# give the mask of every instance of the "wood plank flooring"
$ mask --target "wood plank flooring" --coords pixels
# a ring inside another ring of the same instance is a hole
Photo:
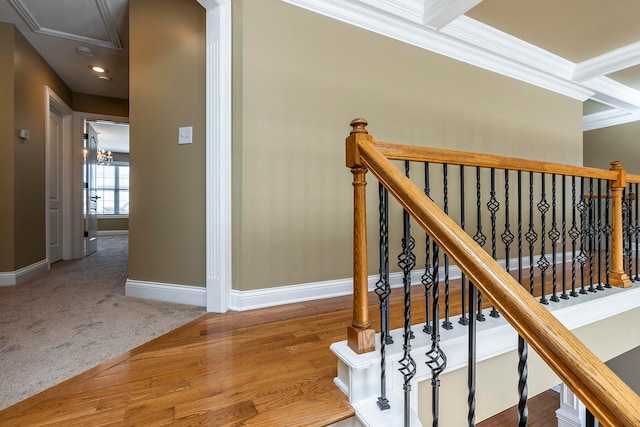
[[[352,417],[354,413],[346,398],[333,383],[336,372],[336,358],[328,348],[331,343],[345,339],[347,326],[351,321],[351,296],[237,313],[217,314],[211,313],[129,352],[0,412],[0,426],[131,426],[198,425],[221,426],[324,426]],[[403,321],[401,291],[393,290],[391,323],[393,328],[400,327]],[[413,323],[424,322],[424,298],[421,287],[415,287]],[[451,315],[459,314],[461,309],[458,283],[451,283]],[[374,293],[370,298],[372,323],[379,325],[377,298]],[[488,420],[481,426],[512,425],[511,421],[495,424]],[[531,405],[532,420],[537,409]],[[545,403],[544,416],[550,411]]]

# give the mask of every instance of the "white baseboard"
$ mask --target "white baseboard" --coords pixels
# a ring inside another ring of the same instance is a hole
[[[353,294],[353,282],[351,278],[346,278],[326,281],[245,291],[231,290],[230,309],[236,311],[244,311],[287,304],[309,301]],[[397,288],[403,286],[403,274],[399,272],[389,274],[389,281],[392,288]],[[420,286],[424,269],[412,271],[411,279],[413,286]],[[460,279],[462,275],[460,269],[456,266],[451,266],[449,270],[449,280]],[[379,277],[378,275],[370,275],[368,281],[368,288],[370,292],[374,290]],[[518,266],[517,258],[513,258],[510,262],[510,271],[517,270]],[[445,267],[439,267],[439,277],[442,282],[445,277]],[[529,268],[529,259],[523,259],[523,268]],[[567,252],[566,257],[568,263],[572,258],[572,254]],[[556,259],[557,264],[562,261],[560,253]],[[505,260],[499,260],[499,265],[506,266]],[[534,258],[534,263],[538,262],[539,256]]]
[[[206,307],[206,289],[202,287],[180,285],[142,281],[127,279],[125,287],[125,295],[128,296],[175,303]]]
[[[11,286],[18,285],[25,282],[30,279],[46,272],[50,269],[47,260],[42,260],[38,262],[22,268],[13,272],[0,272],[0,286]]]
[[[118,236],[127,235],[129,234],[129,230],[98,230],[97,233],[98,236]]]

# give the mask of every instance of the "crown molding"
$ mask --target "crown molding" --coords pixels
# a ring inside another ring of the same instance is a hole
[[[593,99],[598,100],[602,103],[634,113],[640,113],[640,91],[631,88],[605,76],[602,76],[583,82],[582,85],[594,91]]]
[[[455,20],[482,1],[483,0],[424,0],[424,24],[435,29],[441,29]]]
[[[584,61],[576,64],[572,79],[578,82],[581,82],[605,75],[640,64],[640,42],[636,42]]]
[[[117,50],[124,50],[109,6],[106,0],[95,0],[99,12],[105,27],[109,40],[98,39],[43,27],[22,0],[8,0],[20,16],[32,31],[36,33],[80,42]]]
[[[282,1],[305,9],[397,40],[442,55],[546,89],[582,101],[590,98],[593,92],[577,84],[543,70],[537,69],[512,59],[513,54],[500,54],[493,52],[482,46],[458,39],[452,36],[394,16],[356,0],[282,0]]]
[[[616,109],[612,109],[583,116],[583,131],[589,131],[603,128],[628,123],[638,121],[640,120],[640,114],[634,114],[624,111]]]

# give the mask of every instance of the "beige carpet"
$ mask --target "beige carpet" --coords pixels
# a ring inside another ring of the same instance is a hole
[[[27,283],[12,287],[0,287],[0,409],[7,407],[155,338],[204,314],[204,308],[125,297],[124,290],[127,273],[127,238],[119,236],[100,237],[97,253],[83,259],[55,263],[50,272]]]

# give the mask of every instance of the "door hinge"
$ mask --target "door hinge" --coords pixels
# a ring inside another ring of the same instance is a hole
[[[88,189],[88,184],[86,181],[84,184],[83,182],[83,187],[84,189]]]
[[[84,133],[83,135],[83,139],[88,140],[88,133]]]
[[[88,237],[88,231],[84,231],[84,237]]]

